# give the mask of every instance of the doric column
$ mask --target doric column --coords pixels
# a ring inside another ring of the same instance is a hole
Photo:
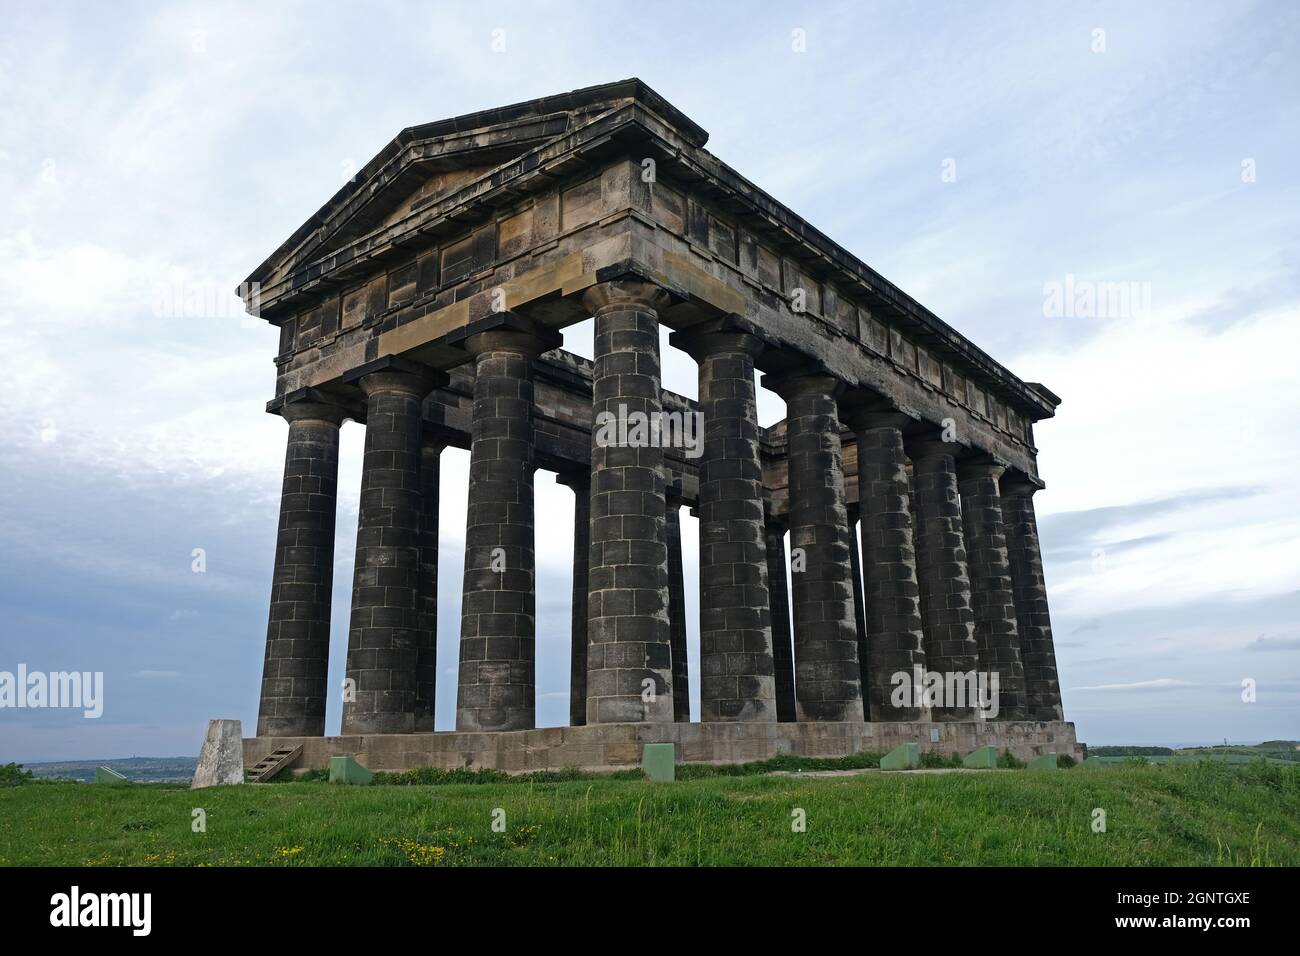
[[[799,720],[862,721],[863,713],[853,604],[847,518],[836,393],[841,387],[836,379],[825,373],[801,372],[776,378],[765,376],[764,385],[777,391],[786,400],[789,459],[791,579],[793,595],[796,710]]]
[[[862,567],[857,536],[857,508],[849,508],[849,548],[853,593],[855,630],[857,641],[860,678],[864,696],[864,718],[867,714],[866,692],[870,685],[869,674],[871,670],[865,616],[864,588]]]
[[[764,522],[763,485],[754,379],[754,358],[762,351],[763,343],[732,316],[706,328],[673,335],[672,341],[695,357],[698,364],[698,403],[704,426],[703,450],[699,462],[699,543],[701,682],[701,720],[772,721],[777,720]]]
[[[430,732],[434,730],[437,664],[438,576],[440,457],[445,445],[441,439],[426,434],[422,443],[420,469],[421,520],[420,529],[418,588],[418,633],[416,675],[415,732]]]
[[[680,523],[681,500],[670,496],[666,503],[666,532],[670,638],[672,665],[672,681],[674,708],[674,721],[681,722],[690,722],[689,691],[689,665],[687,651],[687,636],[684,577]]]
[[[445,378],[424,367],[394,359],[376,361],[344,377],[358,383],[366,398],[366,426],[346,675],[352,683],[352,699],[344,702],[342,729],[343,734],[405,733],[414,731],[420,619],[418,595],[422,513],[421,479],[422,399]]]
[[[1017,616],[1009,567],[999,483],[1005,467],[989,461],[972,460],[959,462],[959,486],[980,671],[998,674],[998,719],[1023,719],[1026,715],[1025,682],[1018,636]]]
[[[902,414],[883,412],[856,413],[851,420],[857,446],[859,508],[866,623],[871,667],[866,691],[869,719],[875,721],[906,721],[924,719],[923,708],[916,706],[893,707],[893,675],[906,673],[911,681],[916,666],[926,664],[923,648],[923,631],[908,479],[902,429],[909,420]]]
[[[456,727],[459,731],[498,731],[528,729],[535,727],[535,589],[533,359],[559,342],[558,333],[521,316],[503,311],[471,325],[453,339],[474,356],[475,368],[460,641]]]
[[[257,736],[320,736],[324,734],[337,493],[337,472],[340,428],[345,413],[339,406],[310,398],[283,405],[278,411],[289,423],[257,730]]]
[[[1001,483],[1003,519],[1017,618],[1018,634],[1025,676],[1028,717],[1038,720],[1063,720],[1063,714],[1035,512],[1032,497],[1038,486],[1021,477],[1008,474]]]
[[[907,445],[912,460],[917,526],[918,574],[924,612],[925,658],[928,670],[945,676],[945,687],[950,683],[948,675],[969,675],[977,669],[977,651],[956,474],[955,444],[926,438]],[[943,700],[932,710],[933,719],[942,721],[972,719],[977,701],[971,692],[961,707],[955,700]]]
[[[787,578],[788,567],[785,544],[786,521],[782,518],[768,516],[765,525],[765,546],[767,559],[770,617],[773,640],[773,655],[777,720],[784,722],[796,721],[796,714],[790,608]]]
[[[581,726],[586,724],[588,616],[588,577],[590,538],[590,474],[586,470],[557,474],[557,482],[569,486],[574,491],[574,535],[571,604],[570,703],[570,726]]]
[[[587,291],[582,301],[595,316],[593,389],[592,472],[587,723],[673,722],[663,450],[658,440],[661,405],[658,310],[669,303],[665,292],[648,283],[617,280],[598,284]]]

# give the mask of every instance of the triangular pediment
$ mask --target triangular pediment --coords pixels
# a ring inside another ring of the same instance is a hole
[[[248,278],[266,286],[280,281],[302,267],[339,250],[379,228],[398,223],[516,159],[633,100],[648,104],[684,131],[691,140],[703,146],[708,134],[639,81],[631,79],[465,115],[403,130]]]

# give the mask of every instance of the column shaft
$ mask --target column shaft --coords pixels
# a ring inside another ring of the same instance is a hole
[[[415,732],[432,732],[434,728],[437,666],[438,576],[440,458],[444,445],[426,438],[422,445],[420,471],[421,516],[419,554],[418,599],[418,635],[416,673]]]
[[[359,380],[366,397],[367,414],[346,675],[353,682],[354,700],[344,702],[343,734],[403,733],[414,731],[420,618],[418,603],[422,510],[421,467],[422,398],[431,389],[430,380],[411,373],[391,370],[373,372]]]
[[[675,337],[698,361],[699,407],[704,426],[704,443],[699,463],[701,702],[701,720],[776,721],[775,683],[764,527],[763,481],[754,379],[754,357],[762,351],[762,341],[748,332],[724,328]]]
[[[1017,616],[1003,525],[1003,515],[998,481],[1003,470],[1000,466],[981,464],[961,465],[959,486],[980,671],[998,674],[997,718],[1006,720],[1023,719],[1026,715],[1025,682],[1018,637]]]
[[[294,403],[281,409],[289,424],[257,730],[258,736],[320,736],[324,734],[337,493],[337,474],[341,410],[327,405]]]
[[[847,520],[835,380],[821,374],[787,379],[776,386],[786,398],[789,453],[790,534],[796,705],[798,720],[862,721],[863,713],[853,603]]]
[[[864,693],[864,718],[867,713],[867,708],[865,692],[870,685],[869,680],[870,669],[868,640],[866,631],[863,573],[856,528],[857,522],[850,513],[849,532],[849,546],[854,608],[854,619],[861,686]]]
[[[765,546],[767,554],[769,601],[773,641],[773,654],[777,719],[783,722],[792,722],[796,720],[795,692],[790,610],[787,576],[788,567],[785,544],[785,528],[779,522],[769,519],[765,526]]]
[[[924,712],[909,698],[898,708],[892,699],[895,675],[902,674],[913,680],[915,666],[925,664],[922,623],[908,479],[900,420],[869,420],[856,430],[861,541],[866,621],[871,666],[866,687],[868,715],[872,721],[922,720]]]
[[[571,601],[570,707],[570,726],[581,726],[586,724],[588,616],[588,578],[590,535],[590,477],[588,473],[563,474],[559,480],[572,488],[575,496],[574,523],[573,567]]]
[[[673,722],[672,665],[668,608],[665,484],[662,447],[653,438],[661,410],[658,307],[664,298],[653,286],[615,281],[594,286],[583,299],[595,316],[593,389],[592,472],[587,723]]]
[[[1063,720],[1060,691],[1033,498],[1034,487],[1026,483],[1004,482],[1002,504],[1009,563],[1017,616],[1018,633],[1025,675],[1027,711],[1029,718],[1037,720]]]
[[[974,620],[970,604],[970,589],[953,451],[945,442],[921,443],[913,456],[913,482],[916,496],[918,572],[925,618],[925,657],[928,669],[944,676],[944,688],[962,689],[960,694],[947,695],[932,710],[934,720],[963,720],[973,718],[976,700],[966,676],[973,680],[977,665],[977,647],[974,634]]]
[[[680,502],[669,500],[666,509],[666,533],[668,572],[670,639],[672,662],[672,682],[675,722],[690,722],[689,689],[689,664],[687,650],[687,634],[684,577],[680,523]]]
[[[476,356],[460,642],[456,729],[464,731],[528,730],[535,727],[535,580],[533,387],[532,360],[541,350],[541,342],[529,333],[511,329],[500,329],[472,335],[465,346]]]

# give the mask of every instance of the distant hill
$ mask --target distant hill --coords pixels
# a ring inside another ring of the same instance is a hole
[[[57,779],[93,782],[96,768],[103,766],[115,770],[133,782],[163,782],[190,783],[198,761],[193,757],[134,757],[114,760],[94,760],[29,763],[24,765],[37,779]]]
[[[1236,744],[1174,748],[1155,746],[1092,746],[1088,748],[1088,756],[1100,758],[1105,763],[1120,762],[1126,758],[1137,757],[1145,758],[1148,762],[1159,763],[1178,760],[1193,760],[1206,759],[1235,764],[1243,764],[1262,759],[1271,762],[1300,763],[1300,742],[1288,740],[1273,740],[1255,744]]]

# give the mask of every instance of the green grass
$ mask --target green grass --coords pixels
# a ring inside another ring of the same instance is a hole
[[[703,865],[938,864],[1113,865],[1300,865],[1300,769],[1257,762],[1241,768],[1206,762],[1192,765],[1140,765],[1048,772],[1018,770],[923,774],[874,773],[824,779],[717,772],[664,785],[624,778],[351,787],[305,782],[192,791],[164,783],[121,786],[33,783],[0,788],[0,865]],[[206,833],[191,832],[192,809],[206,810]],[[1107,833],[1092,832],[1093,809],[1106,810]],[[806,811],[807,831],[792,832],[793,810]],[[504,833],[491,828],[496,808],[506,811]]]

